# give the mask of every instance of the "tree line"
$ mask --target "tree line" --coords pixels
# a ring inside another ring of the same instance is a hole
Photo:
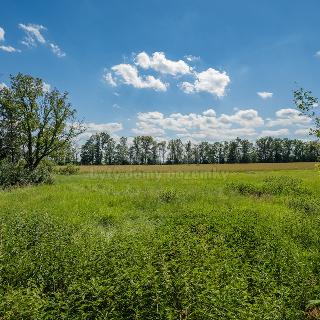
[[[260,138],[253,142],[246,139],[237,139],[230,141],[217,142],[211,143],[207,142],[193,143],[190,141],[183,143],[181,139],[172,139],[168,141],[157,141],[151,136],[135,136],[130,144],[127,137],[121,137],[118,142],[107,132],[93,134],[81,147],[80,158],[80,163],[84,165],[97,165],[106,164],[110,165],[139,164],[203,164],[226,163],[279,162],[297,162],[308,161],[312,162],[317,161],[320,155],[320,141],[304,141],[296,139],[265,137]]]

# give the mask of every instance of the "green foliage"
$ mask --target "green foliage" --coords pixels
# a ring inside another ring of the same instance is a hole
[[[34,184],[40,184],[45,183],[49,184],[53,183],[52,171],[52,167],[49,163],[45,162],[41,163],[37,168],[30,172],[28,168],[26,168],[24,161],[20,161],[16,163],[12,163],[6,160],[2,160],[0,163],[0,184],[1,188],[8,188],[16,186],[22,186]]]
[[[319,304],[309,302],[320,297],[319,211],[309,215],[287,206],[294,198],[316,199],[320,189],[318,174],[313,169],[272,173],[258,172],[254,175],[245,173],[213,174],[206,178],[186,174],[146,176],[133,174],[57,176],[57,183],[51,186],[44,185],[0,192],[0,319],[112,319],[116,320],[139,319],[240,319],[281,319],[296,320],[305,319],[307,307],[314,308]],[[226,183],[232,180],[243,184],[270,188],[267,197],[247,197],[225,188]],[[300,186],[304,193],[288,192],[286,185]]]
[[[311,214],[320,213],[320,203],[319,198],[313,197],[309,197],[303,196],[305,197],[295,197],[289,200],[288,207],[296,211],[307,214]]]
[[[258,183],[238,182],[239,181],[232,182],[228,184],[228,188],[237,192],[243,195],[253,195],[259,197],[265,195],[277,195],[300,194],[305,194],[309,192],[307,189],[302,186],[302,180],[286,176],[270,176],[265,178],[262,182]]]
[[[79,171],[79,167],[71,164],[67,164],[67,165],[56,167],[54,171],[56,174],[63,175],[73,175],[78,173]]]
[[[66,151],[69,150],[73,139],[84,130],[81,125],[75,121],[75,116],[76,112],[68,101],[68,93],[60,93],[57,89],[47,90],[44,89],[44,83],[41,79],[19,73],[15,76],[11,76],[11,82],[10,86],[0,90],[0,160],[5,160],[4,166],[8,163],[7,173],[2,173],[3,177],[2,181],[5,185],[12,184],[17,185],[29,183],[41,183],[46,181],[47,170],[42,163],[49,159],[61,158]],[[20,167],[22,162],[24,163],[24,168]]]
[[[304,141],[295,139],[266,137],[259,138],[253,143],[245,139],[238,138],[232,141],[210,143],[205,141],[195,144],[190,141],[183,143],[180,139],[158,142],[151,136],[135,136],[132,143],[129,147],[126,137],[121,137],[118,144],[108,133],[103,132],[92,135],[84,144],[81,149],[81,164],[86,165],[97,165],[106,164],[110,165],[137,164],[193,164],[238,163],[252,163],[256,162],[269,163],[292,162],[316,162],[320,154],[320,143],[317,141]]]

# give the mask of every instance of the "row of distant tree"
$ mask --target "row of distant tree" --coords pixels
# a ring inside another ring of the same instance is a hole
[[[152,136],[136,136],[129,145],[127,137],[121,137],[117,143],[107,132],[101,132],[93,135],[82,145],[79,162],[84,165],[119,164],[186,164],[233,163],[270,162],[317,161],[320,155],[320,141],[304,141],[295,139],[266,137],[260,138],[254,142],[244,139],[238,138],[232,141],[227,141],[210,143],[208,142],[192,143],[189,141],[184,143],[179,139],[158,142]]]

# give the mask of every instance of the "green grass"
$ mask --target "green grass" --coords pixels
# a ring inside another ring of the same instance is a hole
[[[305,319],[309,300],[320,300],[320,231],[320,175],[314,170],[234,173],[220,172],[153,173],[82,174],[73,176],[58,176],[54,185],[22,188],[11,191],[0,191],[0,319],[198,319]]]

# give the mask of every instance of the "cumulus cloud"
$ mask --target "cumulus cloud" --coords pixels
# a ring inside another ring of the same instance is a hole
[[[248,109],[246,110],[240,110],[236,111],[236,113],[232,115],[228,115],[222,114],[220,118],[224,123],[235,123],[240,125],[244,127],[259,127],[263,125],[264,125],[264,120],[259,116],[257,111],[253,109]]]
[[[182,60],[175,61],[167,59],[163,52],[154,52],[152,56],[150,56],[145,52],[140,52],[135,58],[135,64],[144,69],[148,69],[150,68],[154,70],[163,74],[168,74],[173,76],[180,75],[191,74],[192,69],[187,63]]]
[[[227,87],[231,81],[229,76],[225,71],[221,71],[210,68],[201,72],[197,72],[183,60],[171,60],[167,58],[164,52],[155,52],[151,55],[143,51],[133,56],[133,64],[122,63],[111,67],[111,71],[105,71],[103,78],[108,85],[115,87],[120,83],[131,85],[136,88],[152,88],[158,91],[166,91],[170,84],[161,79],[161,75],[170,76],[172,80],[177,80],[177,77],[187,77],[192,80],[185,81],[178,83],[178,87],[184,92],[188,94],[199,92],[207,92],[217,97],[223,97]],[[159,76],[147,75],[140,75],[142,70],[150,70],[159,74]],[[188,61],[192,61],[199,60],[199,57],[189,55],[184,57]]]
[[[256,127],[263,125],[263,120],[258,114],[256,110],[249,109],[247,110],[240,110],[232,115],[227,115],[223,114],[218,117],[214,109],[210,108],[200,114],[192,113],[187,114],[175,113],[166,116],[162,113],[158,111],[138,113],[137,118],[136,126],[133,130],[134,134],[164,136],[169,132],[179,137],[198,139],[206,139],[210,140],[215,139],[231,139],[237,136],[253,136],[257,134],[255,128]]]
[[[320,50],[316,52],[315,55],[316,57],[320,58]]]
[[[148,88],[153,89],[157,91],[166,91],[169,85],[156,78],[152,76],[140,76],[136,67],[129,64],[120,64],[112,67],[111,69],[114,73],[114,76],[110,75],[107,73],[104,77],[105,81],[113,83],[113,86],[119,82],[129,85],[131,85],[136,88]]]
[[[262,92],[257,92],[257,95],[263,99],[273,98],[271,97],[273,97],[273,93],[264,91]]]
[[[284,108],[279,110],[275,112],[276,118],[274,119],[268,119],[267,123],[267,127],[280,126],[299,125],[304,126],[302,125],[307,125],[312,121],[307,116],[301,115],[301,114],[298,110],[290,108]]]
[[[213,95],[218,97],[222,97],[225,95],[225,91],[230,82],[230,78],[225,71],[221,72],[212,68],[211,68],[199,73],[195,73],[196,79],[194,83],[186,82],[182,82],[179,86],[184,92],[188,94],[196,92],[207,92]]]

